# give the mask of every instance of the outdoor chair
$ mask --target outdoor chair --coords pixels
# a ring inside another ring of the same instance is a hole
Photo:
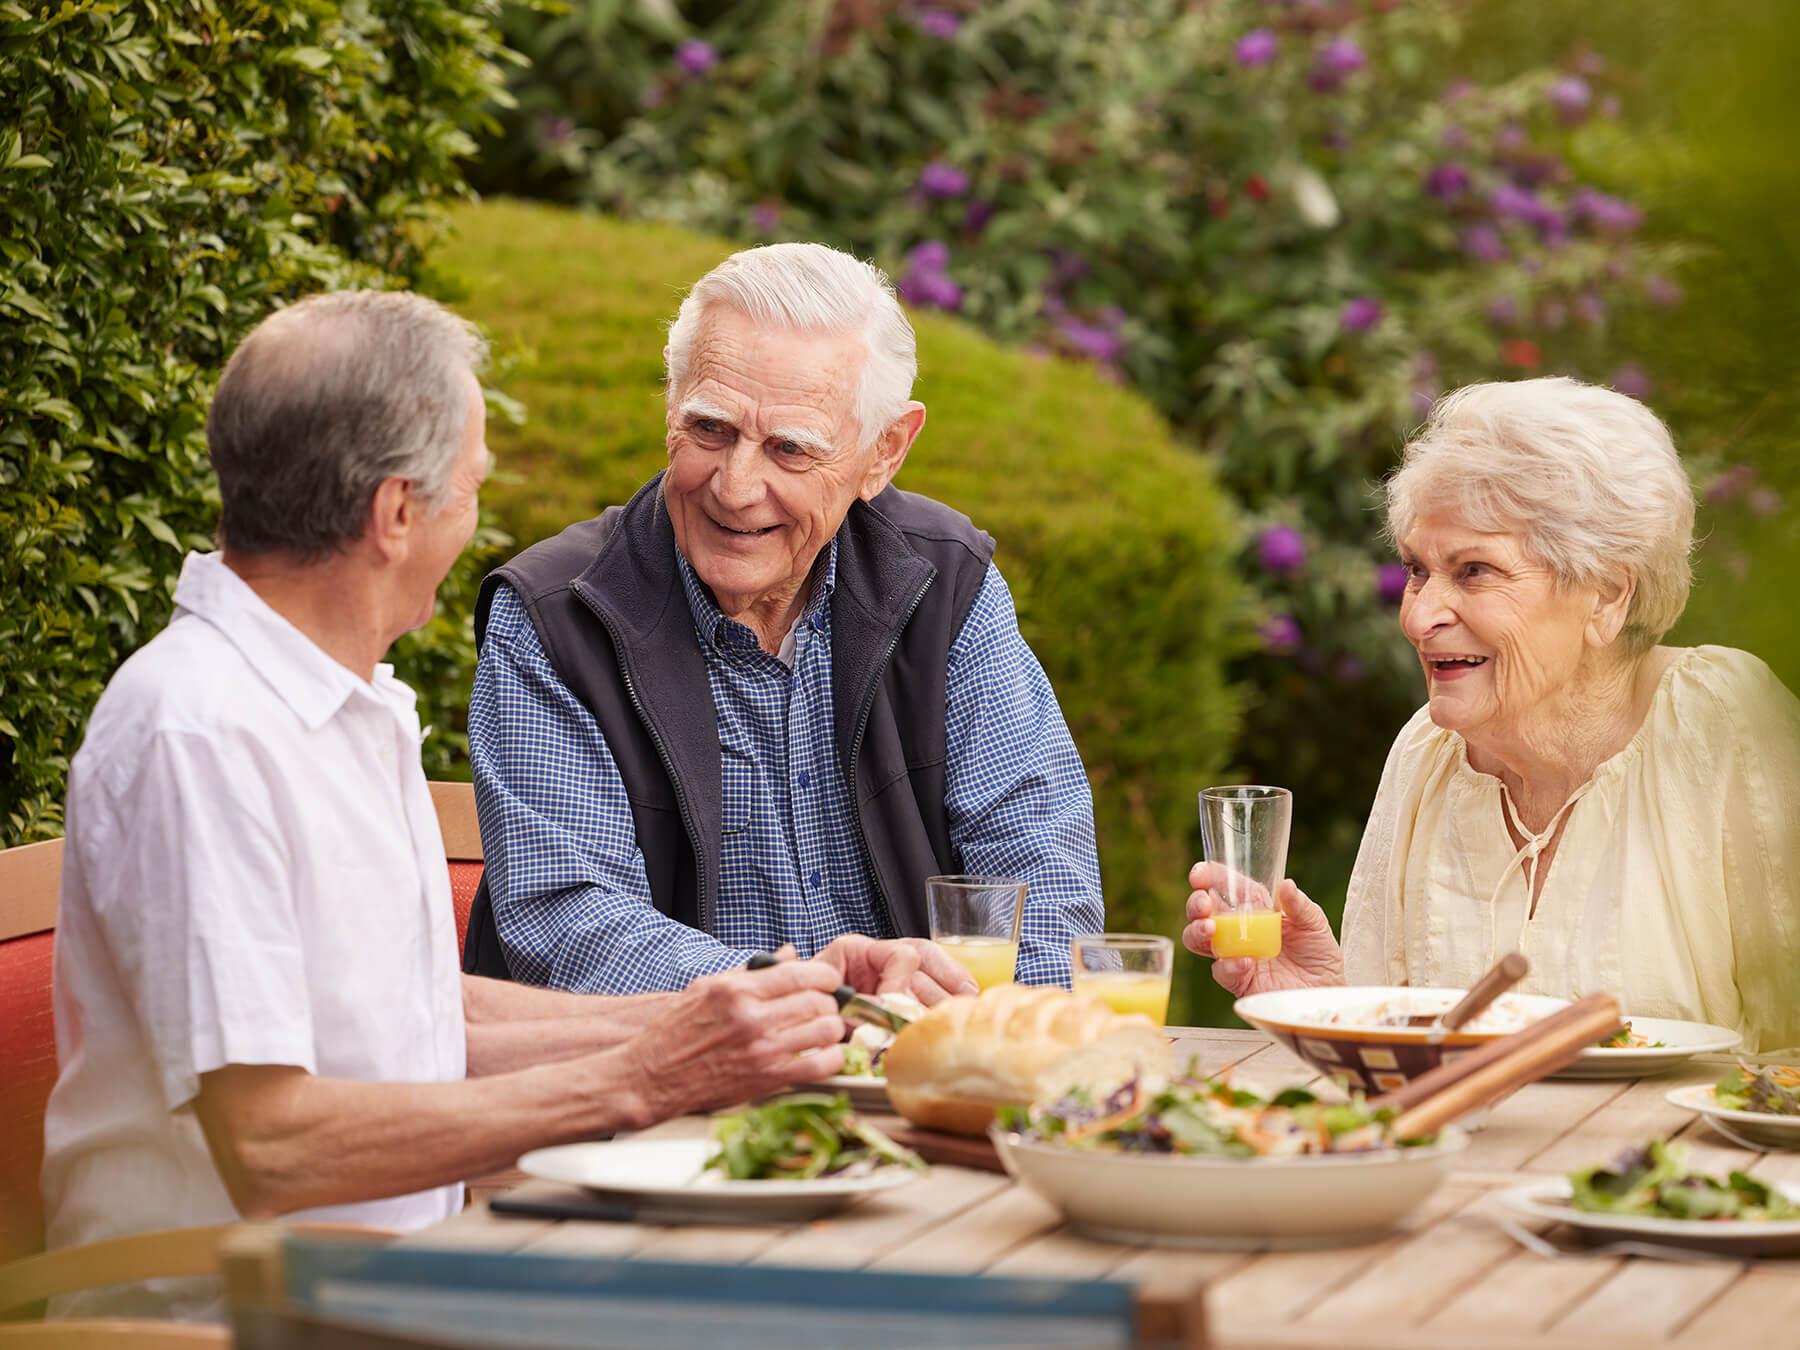
[[[473,785],[465,782],[431,781],[429,787],[438,816],[450,877],[452,897],[456,917],[458,952],[462,950],[466,937],[472,902],[483,875],[484,859]]]
[[[59,839],[0,851],[0,1100],[6,1107],[0,1114],[0,1264],[42,1250],[44,1217],[39,1187],[45,1107],[57,1073],[51,990],[54,931],[64,843]]]
[[[1200,1289],[1181,1302],[1143,1298],[1124,1282],[682,1263],[400,1246],[373,1247],[245,1226],[229,1238],[223,1262],[239,1350],[405,1350],[452,1346],[555,1347],[559,1350],[632,1350],[729,1345],[736,1350],[811,1350],[854,1345],[859,1350],[931,1350],[932,1346],[992,1350],[1002,1347],[1166,1347],[1170,1350],[1203,1350],[1206,1344]]]

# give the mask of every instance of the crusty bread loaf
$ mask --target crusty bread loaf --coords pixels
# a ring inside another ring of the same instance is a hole
[[[1047,1090],[1067,1088],[1072,1068],[1084,1082],[1102,1092],[1134,1076],[1148,1076],[1159,1084],[1168,1078],[1170,1053],[1162,1034],[1144,1014],[1118,1014],[1097,997],[1072,995],[1060,989],[1006,984],[973,995],[949,998],[901,1031],[883,1059],[889,1097],[900,1113],[919,1126],[970,1135],[983,1134],[1001,1104],[1030,1104]]]

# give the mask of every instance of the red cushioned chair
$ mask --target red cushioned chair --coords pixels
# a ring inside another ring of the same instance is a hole
[[[0,1263],[41,1251],[43,1238],[43,1210],[39,1188],[45,1106],[57,1073],[51,991],[54,930],[63,845],[60,839],[0,851],[0,1102],[5,1104],[0,1113]]]
[[[429,786],[443,837],[457,924],[457,951],[461,953],[465,941],[472,901],[482,875],[484,858],[473,785],[469,783],[432,781]]]

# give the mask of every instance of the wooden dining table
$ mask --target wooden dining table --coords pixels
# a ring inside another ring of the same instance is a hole
[[[1208,1250],[1124,1245],[1087,1238],[1069,1228],[1050,1204],[996,1171],[940,1164],[914,1184],[862,1198],[827,1218],[790,1225],[732,1226],[537,1220],[494,1214],[479,1196],[458,1216],[403,1240],[415,1246],[708,1263],[1116,1279],[1172,1301],[1203,1287],[1210,1344],[1228,1348],[1328,1347],[1332,1350],[1588,1350],[1648,1346],[1743,1350],[1800,1345],[1800,1259],[1669,1259],[1607,1254],[1579,1244],[1565,1226],[1515,1215],[1498,1193],[1525,1180],[1562,1176],[1656,1136],[1684,1140],[1694,1166],[1719,1175],[1738,1167],[1763,1180],[1800,1184],[1800,1153],[1761,1153],[1739,1147],[1664,1097],[1669,1088],[1716,1080],[1731,1060],[1701,1056],[1663,1075],[1636,1080],[1539,1081],[1495,1106],[1444,1184],[1385,1237],[1361,1245],[1305,1250]],[[1170,1027],[1178,1059],[1263,1090],[1314,1079],[1314,1070],[1257,1031]],[[660,1125],[647,1136],[694,1137],[706,1132],[705,1118],[689,1117]],[[1500,1226],[1506,1220],[1547,1239],[1556,1255],[1530,1251]],[[521,1177],[515,1194],[548,1198],[563,1188]]]

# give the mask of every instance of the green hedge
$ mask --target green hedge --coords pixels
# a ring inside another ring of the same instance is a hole
[[[0,845],[58,833],[66,770],[95,697],[118,663],[165,624],[183,552],[208,547],[218,501],[204,452],[203,418],[217,372],[235,341],[274,305],[304,293],[349,285],[395,286],[415,279],[437,200],[464,191],[458,165],[500,84],[490,1],[386,0],[344,9],[316,0],[261,3],[25,4],[0,2],[0,428],[0,822]],[[464,609],[407,645],[407,674],[425,686],[425,717],[444,725],[469,661],[465,583],[449,588]],[[446,764],[455,744],[440,740],[436,758]]]
[[[1052,678],[1094,785],[1110,927],[1175,932],[1186,893],[1183,875],[1197,848],[1194,791],[1227,771],[1240,700],[1224,679],[1225,662],[1245,639],[1246,598],[1229,565],[1237,533],[1208,463],[1180,447],[1148,403],[1072,363],[1009,352],[948,318],[916,314],[927,425],[898,482],[963,509],[999,540],[998,560],[1018,603],[1022,628]],[[486,495],[504,525],[525,544],[629,495],[664,463],[661,387],[663,331],[685,287],[733,249],[720,240],[550,208],[492,201],[454,213],[458,235],[435,259],[466,288],[458,307],[520,356],[504,387],[531,409],[529,425],[490,433],[501,471]],[[1209,988],[1199,961],[1181,969]],[[1177,1017],[1194,1011],[1178,994]]]

